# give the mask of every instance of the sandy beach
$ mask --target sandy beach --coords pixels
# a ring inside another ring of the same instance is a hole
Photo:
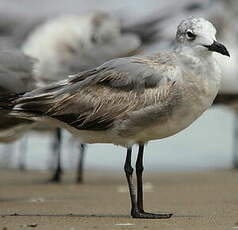
[[[130,218],[129,213],[130,206],[126,183],[123,172],[117,173],[95,171],[87,172],[84,185],[75,185],[73,179],[73,175],[69,174],[65,175],[63,183],[59,185],[55,184],[44,184],[50,174],[32,171],[22,172],[11,170],[1,170],[0,175],[0,229],[9,230],[21,229],[54,230],[103,229],[153,229],[174,230],[191,229],[195,230],[220,229],[233,229],[238,228],[238,171],[219,171],[192,173],[151,173],[145,175],[145,208],[147,211],[160,212],[171,212],[175,214],[171,219],[165,220],[150,220],[134,219]]]

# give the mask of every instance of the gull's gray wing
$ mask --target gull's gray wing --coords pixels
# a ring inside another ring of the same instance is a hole
[[[28,91],[34,89],[36,86],[36,81],[32,73],[33,69],[34,60],[31,58],[25,55],[21,52],[17,50],[12,50],[10,51],[1,51],[0,54],[0,94],[7,93],[18,93]]]
[[[110,128],[115,122],[129,119],[132,115],[134,122],[144,119],[146,124],[146,118],[153,119],[158,119],[158,116],[167,115],[173,109],[173,105],[177,103],[179,99],[179,91],[174,80],[177,75],[181,74],[181,70],[175,66],[175,57],[171,54],[166,54],[145,58],[136,57],[116,59],[108,62],[97,68],[92,70],[83,72],[59,83],[27,93],[15,103],[17,104],[14,109],[19,112],[32,113],[36,115],[47,116],[55,118],[64,122],[78,129],[87,130],[104,130]]]

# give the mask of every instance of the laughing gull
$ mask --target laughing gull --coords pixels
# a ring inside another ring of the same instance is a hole
[[[11,110],[11,114],[15,116],[49,123],[66,129],[79,139],[81,143],[110,143],[127,147],[127,154],[124,167],[129,187],[132,208],[131,215],[135,218],[170,218],[173,214],[155,214],[145,212],[143,206],[143,185],[142,180],[144,144],[151,140],[159,139],[171,136],[186,128],[204,112],[210,107],[219,89],[221,78],[221,73],[218,65],[212,54],[216,52],[229,56],[227,49],[221,44],[216,41],[216,30],[210,22],[202,18],[189,17],[181,22],[178,27],[176,37],[176,47],[174,51],[156,54],[152,56],[120,58],[112,60],[96,68],[71,76],[66,80],[23,94],[10,96],[0,101],[1,108],[5,110]],[[132,179],[133,169],[131,165],[131,147],[135,144],[140,145],[136,164],[137,184],[137,195]]]
[[[132,24],[128,25],[122,25],[118,19],[105,12],[99,11],[94,11],[81,16],[75,15],[68,15],[60,16],[50,19],[45,22],[40,24],[30,32],[22,46],[23,52],[39,60],[37,64],[35,74],[39,76],[46,84],[62,79],[68,74],[74,74],[84,70],[88,70],[113,58],[127,56],[140,51],[143,46],[153,43],[156,39],[159,30],[158,26],[160,22],[164,20],[166,14]],[[61,180],[62,168],[60,164],[60,151],[59,149],[61,137],[60,131],[57,129],[55,135],[56,139],[54,145],[54,152],[58,153],[57,158],[57,166],[51,181],[58,182]],[[78,169],[77,182],[82,182],[83,165],[82,161],[84,157],[85,146],[80,144],[80,160]]]

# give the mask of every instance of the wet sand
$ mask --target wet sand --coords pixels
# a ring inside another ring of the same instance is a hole
[[[0,230],[30,229],[45,230],[74,230],[101,229],[105,230],[122,229],[145,229],[182,230],[187,229],[191,230],[230,229],[238,229],[238,171],[220,171],[192,173],[155,173],[145,174],[145,208],[147,211],[160,212],[171,212],[175,214],[171,219],[165,220],[150,220],[134,219],[130,218],[129,213],[130,206],[126,183],[123,172],[116,173],[108,172],[87,172],[84,185],[75,185],[73,182],[74,175],[68,173],[64,178],[64,182],[60,185],[43,183],[50,174],[30,171],[25,172],[0,170]]]

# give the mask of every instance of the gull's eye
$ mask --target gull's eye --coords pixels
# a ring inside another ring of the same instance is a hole
[[[187,31],[186,35],[187,35],[188,40],[190,40],[190,41],[195,39],[196,37],[196,35],[190,31]]]

